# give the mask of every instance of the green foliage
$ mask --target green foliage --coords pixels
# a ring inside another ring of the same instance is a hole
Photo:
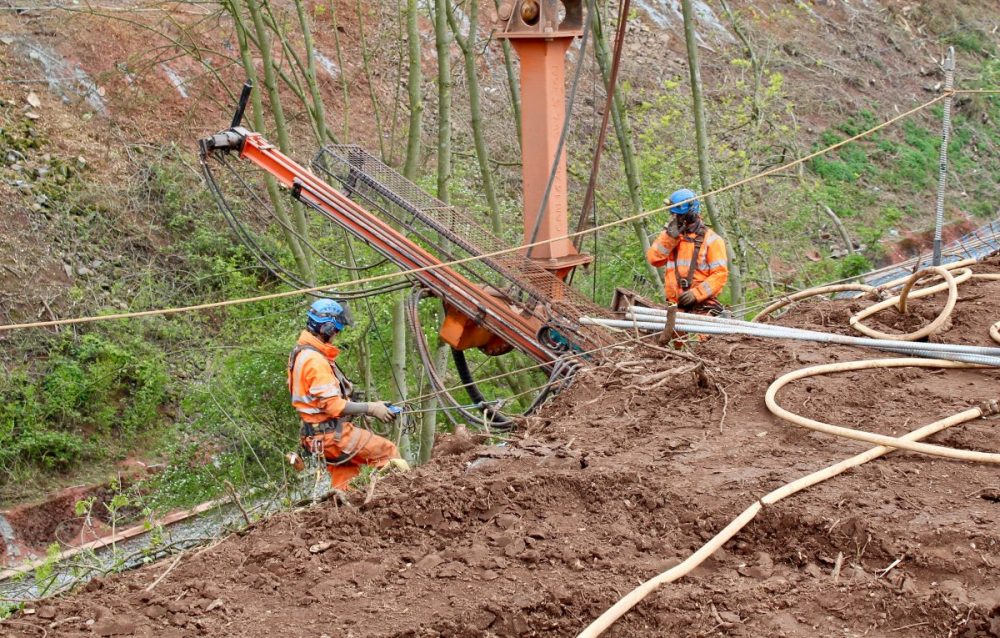
[[[942,37],[942,41],[946,44],[954,45],[957,50],[967,53],[978,55],[982,55],[995,52],[996,47],[986,34],[979,30],[968,26],[964,26]]]
[[[863,255],[855,254],[847,256],[840,260],[837,275],[839,279],[852,278],[870,271],[873,267],[872,263]]]
[[[157,427],[160,421],[159,411],[168,399],[168,379],[162,355],[157,349],[138,339],[121,339],[116,343],[96,334],[88,334],[76,339],[67,334],[49,342],[50,358],[37,364],[34,374],[25,368],[0,382],[0,482],[17,479],[18,472],[34,467],[50,470],[64,470],[79,462],[102,455],[108,450],[97,442],[112,436],[118,443],[127,445],[139,432]]]

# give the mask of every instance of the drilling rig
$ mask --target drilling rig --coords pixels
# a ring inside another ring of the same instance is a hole
[[[520,250],[510,246],[467,213],[432,196],[356,144],[323,147],[308,167],[298,164],[259,134],[241,126],[252,86],[245,85],[230,128],[200,140],[202,168],[224,214],[244,241],[248,237],[221,185],[220,173],[236,176],[235,182],[246,185],[245,167],[250,166],[264,174],[298,204],[361,241],[405,272],[404,276],[415,289],[407,305],[407,315],[433,387],[471,422],[496,426],[510,423],[501,413],[486,408],[480,413],[463,408],[447,391],[434,364],[419,320],[418,306],[422,298],[435,297],[443,304],[444,318],[438,336],[451,347],[457,371],[474,404],[484,403],[463,353],[473,347],[493,357],[518,349],[550,373],[549,383],[528,409],[538,406],[550,392],[564,385],[580,367],[592,366],[612,339],[602,327],[580,324],[579,317],[608,315],[567,283],[572,270],[591,261],[590,255],[579,254],[568,236],[566,159],[559,140],[565,121],[565,56],[574,38],[582,35],[582,0],[512,0],[500,6],[501,37],[509,39],[521,59],[523,215],[524,241]],[[249,247],[264,263],[269,257],[253,242]],[[251,198],[251,205],[267,205],[258,193]]]

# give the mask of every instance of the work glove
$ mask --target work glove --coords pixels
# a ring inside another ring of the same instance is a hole
[[[697,303],[697,299],[695,294],[693,290],[689,290],[682,293],[678,299],[678,306],[683,309],[693,307]]]
[[[384,423],[390,422],[394,420],[396,415],[389,410],[389,403],[385,402],[368,402],[367,407],[366,414],[375,418]]]
[[[675,239],[679,237],[681,231],[677,215],[672,215],[670,222],[664,225],[664,230],[670,237]]]
[[[410,470],[410,466],[406,460],[402,458],[393,458],[388,461],[388,468],[397,470],[400,472],[406,472]]]

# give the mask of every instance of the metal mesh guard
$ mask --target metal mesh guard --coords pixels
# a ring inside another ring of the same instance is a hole
[[[381,197],[428,226],[469,256],[487,255],[510,248],[504,241],[466,213],[435,198],[357,145],[333,145],[322,148],[314,163],[314,168],[339,182],[342,188],[349,193],[364,185]],[[608,312],[531,260],[517,252],[482,258],[479,262],[496,273],[523,295],[511,294],[513,298],[529,298],[535,302],[524,308],[544,322],[557,318],[596,345],[605,345],[612,341],[607,331],[579,324],[581,316],[609,316]],[[399,215],[396,220],[405,219],[408,215]]]

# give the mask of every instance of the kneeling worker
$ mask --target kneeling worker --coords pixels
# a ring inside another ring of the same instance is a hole
[[[288,361],[288,382],[292,404],[301,419],[300,437],[303,448],[325,460],[333,489],[347,489],[348,483],[360,473],[360,467],[367,464],[379,468],[391,466],[404,471],[410,469],[392,442],[367,430],[356,427],[349,421],[352,416],[369,415],[387,424],[397,416],[386,402],[351,402],[352,385],[334,362],[340,351],[331,341],[349,323],[343,306],[334,300],[320,299],[313,303],[307,314],[306,329],[302,331]]]
[[[717,315],[724,310],[716,298],[722,290],[728,278],[727,253],[724,240],[704,224],[700,215],[700,203],[695,193],[688,188],[674,191],[665,202],[669,207],[672,217],[646,254],[647,261],[655,267],[665,267],[664,277],[666,300],[684,312]]]

